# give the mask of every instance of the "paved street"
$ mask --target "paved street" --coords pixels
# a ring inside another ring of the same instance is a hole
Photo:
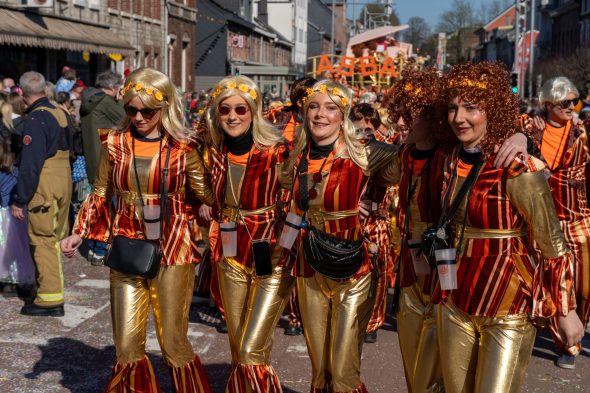
[[[62,318],[34,318],[21,316],[18,312],[23,303],[17,298],[0,298],[0,392],[52,393],[69,392],[84,393],[101,392],[108,378],[115,356],[111,333],[107,268],[95,268],[79,257],[65,263],[66,289],[66,316]],[[590,392],[590,354],[586,352],[578,358],[575,370],[567,371],[556,368],[552,363],[554,356],[551,343],[545,334],[537,339],[523,392]],[[216,332],[214,325],[218,319],[205,302],[196,302],[191,310],[190,338],[195,349],[201,357],[215,393],[223,392],[230,370],[230,356],[226,336]],[[387,326],[379,332],[378,343],[364,345],[363,375],[370,393],[406,392],[394,321],[389,317]],[[282,328],[276,328],[273,362],[281,379],[284,393],[309,392],[310,366],[303,337],[284,337]],[[168,373],[161,356],[151,320],[147,346],[164,392],[171,392]],[[590,333],[584,341],[586,347],[590,347]]]

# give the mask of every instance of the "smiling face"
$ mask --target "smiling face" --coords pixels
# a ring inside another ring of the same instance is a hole
[[[315,93],[310,99],[307,109],[307,120],[310,132],[313,139],[318,145],[329,145],[337,140],[343,121],[343,114],[339,106],[326,94],[320,93]]]
[[[139,96],[134,96],[125,106],[125,110],[131,121],[141,135],[151,137],[158,134],[161,122],[161,110],[159,109],[148,108],[143,102]]]
[[[219,120],[219,124],[225,134],[235,138],[245,133],[250,128],[252,121],[252,113],[245,99],[236,94],[222,100],[219,104],[217,109]]]
[[[465,101],[457,96],[448,105],[448,121],[454,133],[465,148],[476,148],[485,135],[487,126],[487,117],[484,111],[477,105],[473,103]]]
[[[400,136],[399,137],[399,143],[405,143],[410,131],[410,128],[406,123],[403,117],[400,116],[397,121],[395,125],[395,129],[399,132]]]
[[[565,124],[569,121],[573,119],[575,104],[573,101],[579,96],[573,92],[570,92],[562,102],[547,104],[547,110],[550,120],[561,125]]]

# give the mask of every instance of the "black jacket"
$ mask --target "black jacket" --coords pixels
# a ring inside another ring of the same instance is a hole
[[[19,173],[17,185],[17,193],[14,204],[19,207],[24,207],[32,198],[38,186],[40,174],[46,159],[50,158],[56,154],[58,150],[67,151],[70,149],[69,142],[70,138],[68,128],[61,128],[56,119],[52,114],[46,111],[34,111],[40,107],[56,108],[45,96],[35,102],[27,109],[23,124],[22,147],[19,166]]]

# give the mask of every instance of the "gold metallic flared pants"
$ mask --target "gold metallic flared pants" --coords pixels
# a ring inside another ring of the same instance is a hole
[[[441,365],[446,393],[517,393],[521,391],[521,385],[532,353],[536,332],[527,315],[512,315],[504,317],[480,317],[467,314],[458,309],[450,300],[438,306],[437,328],[441,358]]]
[[[397,319],[398,337],[403,361],[406,380],[409,393],[426,392],[439,392],[444,391],[440,363],[438,340],[436,332],[436,308],[431,302],[429,297],[422,292],[419,282],[401,289]]]
[[[223,258],[218,267],[218,273],[221,297],[224,308],[233,362],[248,365],[270,364],[270,355],[272,347],[274,330],[291,294],[294,280],[290,273],[290,269],[275,267],[271,275],[259,277],[240,265],[231,258]]]
[[[114,340],[117,354],[117,361],[122,364],[132,363],[141,360],[145,355],[145,349],[147,325],[150,303],[154,311],[157,336],[164,358],[168,366],[176,368],[183,366],[192,361],[195,356],[187,336],[188,330],[188,319],[192,296],[195,274],[195,264],[186,265],[161,267],[156,277],[150,280],[137,276],[130,276],[111,270],[111,310]]]
[[[354,391],[362,384],[360,374],[362,347],[366,331],[373,309],[375,299],[373,274],[369,273],[357,279],[342,281],[333,280],[315,272],[314,276],[308,278],[297,277],[297,283],[304,333],[312,366],[312,386],[318,389],[324,389],[331,385],[334,392],[345,392]]]

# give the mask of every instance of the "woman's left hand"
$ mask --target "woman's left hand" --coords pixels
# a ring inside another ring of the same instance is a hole
[[[212,207],[208,206],[209,205],[202,204],[198,211],[198,214],[200,218],[206,221],[211,221],[213,217],[212,211]]]
[[[504,141],[504,143],[500,146],[495,145],[494,151],[497,155],[494,161],[494,167],[498,168],[502,167],[507,168],[518,154],[523,154],[525,160],[528,159],[527,144],[527,138],[522,132],[518,132]]]

